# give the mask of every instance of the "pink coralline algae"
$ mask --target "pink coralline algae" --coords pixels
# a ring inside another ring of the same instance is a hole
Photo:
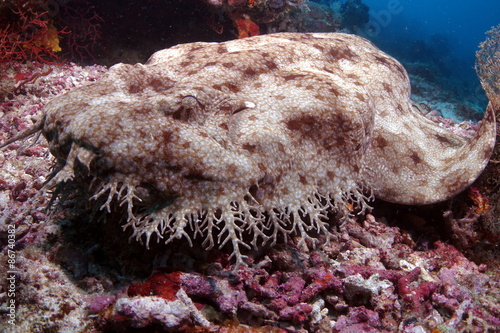
[[[421,273],[421,267],[417,267],[398,280],[398,285],[399,292],[403,300],[406,304],[410,311],[417,314],[421,314],[429,312],[432,306],[429,304],[431,295],[437,290],[437,284],[432,282],[423,282],[413,287],[412,283],[417,280]]]
[[[113,289],[112,284],[103,289],[105,278],[79,277],[78,286],[86,286],[87,293],[75,287],[60,268],[42,257],[40,249],[33,253],[33,245],[27,245],[19,259],[22,287],[19,291],[28,298],[20,303],[19,314],[29,313],[34,306],[26,301],[37,299],[54,304],[42,313],[59,313],[46,327],[65,327],[68,318],[77,318],[86,328],[74,328],[73,332],[84,332],[94,326],[97,332],[131,329],[151,329],[158,327],[167,332],[190,332],[194,330],[221,332],[236,328],[246,331],[306,332],[423,332],[455,330],[462,333],[470,329],[494,333],[500,319],[500,307],[497,301],[498,292],[491,268],[474,264],[452,246],[439,241],[432,244],[424,251],[415,250],[416,244],[407,238],[399,229],[384,225],[370,215],[362,222],[349,221],[339,244],[312,251],[306,248],[298,249],[292,242],[269,251],[266,256],[249,253],[254,262],[251,266],[234,271],[228,262],[213,256],[214,262],[202,262],[198,273],[177,270],[169,273],[161,273],[162,268],[143,281],[130,284],[127,288]],[[78,267],[85,258],[73,255],[74,251],[57,251],[61,263]],[[168,260],[168,265],[178,265],[185,260],[185,256]],[[370,240],[375,229],[382,240],[378,244]],[[23,327],[29,332],[35,321],[26,321]],[[232,325],[226,321],[237,317],[239,323]],[[69,293],[77,303],[66,300]],[[60,237],[56,231],[50,238]],[[36,289],[45,284],[49,288]],[[44,229],[52,226],[48,221]]]
[[[377,333],[382,326],[378,313],[367,309],[363,307],[356,307],[349,310],[348,314],[340,316],[335,326],[335,332],[340,333],[352,333],[356,332],[371,333]]]
[[[88,300],[88,311],[95,314],[103,311],[113,304],[114,304],[116,300],[116,296],[106,296],[102,295],[104,296],[98,296],[90,300]]]
[[[415,244],[400,243],[408,241],[397,229],[383,225],[371,216],[361,224],[349,223],[349,229],[360,238],[350,236],[344,237],[343,245],[352,244],[339,250],[329,249],[302,252],[303,255],[288,257],[296,250],[293,246],[276,249],[261,261],[254,262],[256,267],[241,267],[235,272],[218,264],[216,269],[211,269],[210,275],[184,272],[155,273],[144,282],[130,285],[128,293],[135,303],[142,296],[145,302],[149,302],[148,297],[162,297],[166,303],[178,301],[178,291],[183,290],[199,311],[195,315],[204,317],[215,331],[222,329],[220,316],[237,317],[246,324],[257,326],[272,324],[284,329],[295,331],[300,328],[312,332],[396,332],[419,332],[456,330],[463,333],[473,326],[490,333],[500,319],[500,306],[495,303],[495,294],[491,293],[492,282],[491,277],[451,246],[438,241],[427,251],[414,251]],[[380,247],[369,242],[370,246],[360,245],[367,242],[363,237],[375,228],[384,235]],[[144,325],[145,316],[128,311],[126,322],[135,323],[140,319]],[[105,316],[108,325],[116,322],[109,313]],[[158,318],[152,314],[148,317],[151,322],[158,322]],[[389,244],[394,251],[388,252],[384,244]],[[275,263],[280,265],[279,271],[274,267]],[[188,325],[200,326],[192,321]],[[118,313],[124,315],[121,306]],[[213,310],[220,313],[214,317]],[[129,303],[123,299],[120,304]]]

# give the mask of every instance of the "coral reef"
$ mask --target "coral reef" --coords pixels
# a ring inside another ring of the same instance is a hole
[[[48,197],[34,197],[43,182],[51,163],[46,144],[40,140],[28,148],[16,143],[2,150],[2,215],[0,222],[3,231],[15,225],[16,305],[15,311],[16,327],[9,324],[8,309],[1,307],[1,329],[6,332],[68,331],[77,332],[136,332],[140,330],[186,332],[198,331],[227,332],[376,332],[472,331],[495,332],[500,324],[500,309],[497,301],[500,294],[498,261],[476,265],[453,247],[435,239],[442,238],[433,227],[441,223],[432,217],[440,213],[418,216],[415,209],[407,208],[408,214],[392,216],[377,202],[374,210],[375,216],[346,221],[336,237],[338,241],[314,250],[304,244],[297,248],[301,238],[293,237],[283,244],[248,253],[250,265],[234,272],[225,252],[206,252],[198,242],[192,250],[181,241],[169,250],[157,245],[145,252],[139,244],[127,244],[114,220],[90,224],[88,210],[75,215],[45,214]],[[31,119],[51,97],[98,78],[105,69],[101,67],[55,66],[27,64],[11,69],[8,75],[12,79],[21,72],[29,77],[38,72],[45,73],[52,67],[51,73],[25,83],[21,90],[12,92],[10,101],[2,105],[2,141],[31,126]],[[457,133],[466,133],[470,138],[478,127],[454,124],[426,110],[430,119]],[[1,238],[2,246],[1,263],[8,260],[6,231]],[[7,285],[1,284],[1,304],[8,304]],[[164,312],[151,311],[151,304],[160,304]],[[65,207],[72,212],[78,204],[69,201]],[[405,207],[388,207],[391,212],[403,211]],[[6,265],[1,265],[1,275],[6,275]],[[411,220],[414,226],[399,229]],[[421,302],[412,299],[413,292]]]
[[[350,211],[339,224],[335,214],[321,214],[321,221],[330,226],[328,234],[295,232],[276,237],[276,244],[265,244],[244,251],[246,265],[236,269],[229,257],[230,246],[205,251],[198,229],[194,229],[192,246],[183,240],[173,239],[169,246],[151,242],[149,251],[134,242],[127,244],[126,236],[134,236],[131,230],[121,231],[120,220],[129,213],[119,200],[107,202],[108,193],[104,193],[99,203],[90,199],[86,166],[82,160],[75,160],[75,182],[84,186],[66,186],[59,201],[41,191],[55,162],[44,140],[35,137],[22,143],[14,142],[0,151],[0,276],[6,277],[0,285],[0,331],[6,332],[352,332],[497,332],[500,325],[500,268],[497,245],[500,238],[498,228],[499,193],[498,144],[484,173],[472,187],[444,203],[423,207],[396,205],[380,201],[372,202],[372,214],[358,214],[352,197],[346,197],[345,209]],[[0,141],[4,142],[17,135],[30,134],[33,122],[44,117],[42,109],[53,98],[99,79],[108,70],[99,66],[82,67],[71,64],[63,66],[37,62],[15,63],[3,67],[0,89]],[[459,108],[459,102],[451,99],[446,106],[432,101],[447,97],[429,84],[427,74],[421,73],[413,84],[420,89],[409,106],[422,122],[436,124],[450,133],[454,143],[462,144],[484,131],[484,126],[442,118],[444,108]],[[479,73],[491,102],[488,112],[498,111],[498,40],[500,26],[491,31],[478,56]],[[242,15],[265,3],[268,8],[282,9],[303,4],[295,1],[206,1],[220,9],[230,6]],[[133,198],[134,214],[162,210],[148,194],[158,195],[143,183],[136,193],[143,201]],[[203,123],[193,112],[204,99],[187,89],[188,97],[175,117],[181,121]],[[221,106],[228,106],[236,117],[259,106],[259,102],[242,104],[248,109],[238,109],[233,99],[222,99]],[[262,199],[272,183],[265,178],[250,194]],[[240,240],[252,244],[252,236],[243,232]],[[303,81],[293,73],[284,82]],[[250,67],[253,57],[235,64]],[[306,217],[302,210],[287,222]],[[116,214],[98,211],[104,205]],[[222,90],[228,94],[235,87],[226,85]],[[58,210],[46,211],[47,206],[58,206]],[[258,218],[256,211],[248,210],[251,217]],[[259,22],[259,28],[267,29],[266,23]],[[324,246],[314,248],[315,239]],[[139,85],[128,85],[129,90],[137,89]],[[290,9],[290,17],[300,12]],[[403,133],[413,133],[406,125]],[[324,208],[324,200],[315,206]],[[336,241],[327,243],[327,236]]]
[[[344,2],[336,1],[329,2],[297,0],[292,1],[288,0],[253,0],[251,1],[238,1],[216,2],[208,1],[206,2],[217,7],[219,11],[225,13],[230,17],[238,17],[243,14],[246,15],[259,25],[260,29],[266,33],[285,32],[335,32],[339,31],[348,32],[354,32],[359,31],[369,20],[368,7],[360,0],[349,0]]]
[[[242,16],[255,25],[254,30],[257,28],[265,33],[284,32],[334,32],[340,30],[340,7],[336,11],[327,4],[319,4],[315,2],[300,0],[250,0],[252,1],[243,0],[217,1],[205,0],[207,4],[216,8],[218,12],[223,14],[230,18],[237,29],[239,38],[249,36],[256,35],[252,34],[242,35],[240,25]],[[346,23],[350,21],[349,12],[345,19]]]
[[[497,277],[500,271],[483,265],[477,265],[467,259],[453,247],[438,241],[424,248],[395,227],[389,227],[370,214],[364,220],[347,222],[339,243],[321,249],[297,248],[298,239],[275,248],[263,255],[252,252],[253,265],[234,271],[227,261],[198,260],[199,255],[193,254],[194,269],[200,272],[173,271],[165,274],[162,270],[185,266],[188,253],[170,257],[165,266],[157,266],[157,272],[142,282],[105,286],[105,278],[96,276],[91,283],[90,276],[81,276],[75,281],[70,280],[58,265],[48,261],[52,256],[48,255],[37,245],[29,245],[18,251],[17,264],[20,287],[16,290],[20,296],[17,311],[18,318],[30,318],[18,326],[17,332],[43,330],[71,330],[75,332],[131,332],[137,329],[183,332],[201,331],[222,332],[237,330],[248,332],[388,332],[472,331],[495,332],[500,322],[500,308],[496,300],[500,293]],[[60,231],[51,227],[52,242],[62,242]],[[74,262],[89,259],[79,259],[73,254],[67,253]],[[123,268],[127,267],[135,254],[131,253]],[[103,265],[100,274],[109,275]],[[97,264],[92,258],[90,264]]]
[[[0,31],[0,67],[10,62],[24,62],[28,60],[47,63],[60,63],[66,60],[77,60],[81,61],[86,58],[93,58],[94,46],[100,38],[100,30],[102,19],[87,0],[59,1],[37,0],[29,0],[25,1],[5,1],[0,4],[0,22],[2,27]]]

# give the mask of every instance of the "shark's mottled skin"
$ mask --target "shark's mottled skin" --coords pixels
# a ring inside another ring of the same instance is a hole
[[[281,33],[219,43],[194,43],[180,45],[155,53],[145,65],[116,64],[101,80],[59,97],[45,106],[42,131],[49,143],[51,153],[59,159],[59,171],[48,184],[48,188],[78,179],[77,172],[91,175],[93,198],[105,209],[125,208],[128,212],[126,226],[133,229],[135,238],[149,240],[155,234],[168,242],[176,238],[202,236],[206,247],[232,242],[237,264],[245,262],[239,248],[249,246],[243,240],[244,231],[253,236],[252,245],[257,246],[264,241],[276,241],[277,235],[294,232],[311,241],[317,232],[329,235],[326,213],[330,210],[344,216],[355,206],[363,210],[370,194],[387,201],[408,204],[423,204],[442,201],[462,191],[480,174],[488,160],[494,144],[495,126],[492,110],[488,111],[475,137],[469,142],[441,128],[412,109],[408,76],[402,65],[363,38],[345,34],[315,34]]]

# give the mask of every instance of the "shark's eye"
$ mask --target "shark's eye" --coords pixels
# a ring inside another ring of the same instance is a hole
[[[186,107],[187,108],[194,108],[201,105],[200,101],[194,96],[189,95],[184,97],[181,102],[182,106]]]
[[[201,123],[203,116],[203,107],[199,100],[195,97],[190,95],[182,98],[180,108],[174,112],[173,111],[172,117],[175,119],[186,122],[190,122]]]

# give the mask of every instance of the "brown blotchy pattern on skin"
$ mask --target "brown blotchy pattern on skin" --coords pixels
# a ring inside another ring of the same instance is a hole
[[[231,242],[237,265],[244,263],[242,233],[247,232],[254,237],[250,245],[256,247],[265,242],[275,242],[278,236],[296,232],[305,240],[316,241],[312,233],[318,232],[331,236],[326,219],[328,209],[346,217],[353,204],[364,210],[370,191],[380,199],[407,204],[424,204],[444,200],[460,192],[476,178],[485,166],[494,143],[495,125],[491,112],[487,113],[476,137],[469,142],[446,131],[414,111],[411,106],[409,81],[404,67],[363,38],[344,34],[305,34],[284,33],[254,37],[222,43],[196,43],[180,45],[155,53],[145,65],[116,64],[102,80],[57,98],[45,107],[42,131],[48,140],[51,151],[60,161],[59,171],[47,186],[51,187],[73,180],[77,160],[86,167],[93,181],[93,198],[102,205],[101,209],[112,210],[116,201],[128,211],[126,226],[134,229],[133,237],[148,242],[153,235],[164,238],[167,243],[176,238],[191,240],[193,234],[204,236],[204,245],[209,248]],[[141,200],[152,206],[136,209]]]

